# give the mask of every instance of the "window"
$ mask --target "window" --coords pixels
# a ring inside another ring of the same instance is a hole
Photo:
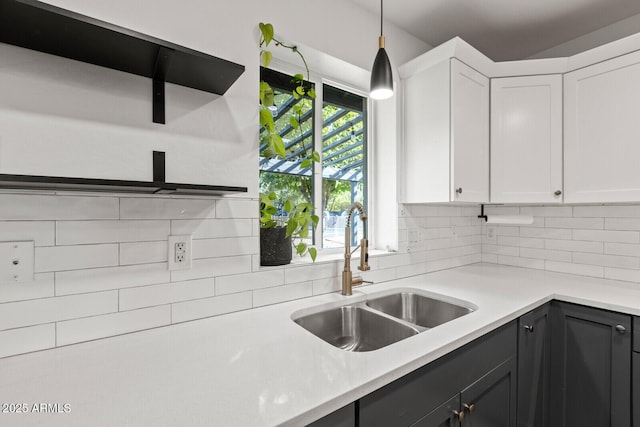
[[[282,139],[286,150],[285,158],[265,156],[266,145],[260,146],[260,193],[266,193],[274,191],[280,195],[279,199],[290,199],[296,202],[308,201],[316,207],[316,213],[320,218],[320,223],[309,242],[320,248],[337,248],[344,247],[345,222],[348,210],[354,202],[360,202],[367,208],[366,178],[367,156],[367,130],[366,97],[323,83],[315,83],[315,92],[321,94],[315,101],[307,98],[296,99],[291,92],[294,87],[291,76],[268,69],[262,68],[262,79],[270,85],[274,92],[274,106],[272,110],[276,131]],[[358,215],[353,215],[351,242],[354,246],[363,235],[364,231]],[[315,150],[322,154],[322,161],[305,168],[302,162]],[[300,125],[296,130],[290,122],[292,116]],[[322,128],[318,142],[315,137],[317,128]],[[297,105],[303,106],[303,114],[298,114]],[[322,98],[322,109],[315,108]],[[313,190],[321,187],[320,193]]]

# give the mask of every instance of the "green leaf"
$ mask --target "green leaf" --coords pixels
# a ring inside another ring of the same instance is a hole
[[[312,215],[311,217],[313,224],[313,225],[314,230],[317,226],[319,222],[319,216],[317,215]]]
[[[304,76],[302,74],[298,73],[293,76],[292,82],[300,82],[304,81]]]
[[[314,89],[312,88],[307,91],[307,95],[312,99],[315,99],[316,97],[316,93]]]
[[[273,132],[274,128],[274,124],[273,117],[271,113],[271,111],[266,108],[261,108],[260,113],[260,125],[265,127],[269,132]]]
[[[281,137],[276,133],[272,133],[269,137],[269,141],[273,146],[274,150],[278,156],[283,157],[287,156],[286,155],[286,150],[285,145]]]
[[[295,218],[289,218],[288,222],[287,220],[286,237],[287,237],[291,236],[297,228],[298,224]]]
[[[308,252],[313,262],[315,262],[317,255],[317,249],[314,247],[309,247],[308,250]]]
[[[272,59],[272,53],[269,51],[264,50],[264,51],[261,52],[261,58],[263,67],[268,67]]]
[[[274,30],[272,24],[269,23],[265,24],[261,22],[260,24],[259,22],[259,28],[261,32],[261,34],[264,40],[265,45],[269,46],[269,44],[273,38],[274,34]]]
[[[284,210],[288,213],[292,212],[291,211],[291,202],[288,198],[285,202],[284,206]]]
[[[307,246],[305,243],[301,242],[296,247],[296,251],[298,255],[303,255],[305,252],[307,248]]]
[[[304,86],[300,85],[295,88],[295,92],[302,96],[303,95],[305,95],[305,90]]]
[[[297,104],[293,106],[292,109],[296,114],[301,114],[302,112],[302,105],[298,104]]]
[[[296,129],[299,127],[299,123],[297,119],[293,116],[290,116],[289,119],[290,124],[292,128]]]
[[[315,162],[320,162],[320,155],[318,151],[314,151],[312,154],[312,160]]]
[[[274,91],[267,82],[261,80],[260,85],[260,103],[266,107],[270,106],[274,104]]]
[[[295,89],[294,91],[293,89],[292,94],[294,98],[294,99],[299,100],[300,98],[300,96]]]
[[[312,163],[313,162],[309,159],[306,159],[302,161],[300,166],[302,170],[303,169],[306,169],[311,167]]]

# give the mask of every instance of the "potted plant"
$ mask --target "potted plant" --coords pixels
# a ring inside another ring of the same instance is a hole
[[[308,254],[314,262],[317,255],[317,249],[309,244],[310,228],[315,230],[320,218],[314,214],[315,207],[306,201],[296,202],[289,198],[281,198],[275,191],[260,195],[260,233],[261,265],[283,265],[291,262],[293,250],[302,257]],[[274,92],[270,85],[261,78],[260,85],[260,116],[262,157],[267,158],[278,157],[284,159],[288,155],[284,141],[275,128],[275,121],[270,107],[274,106]],[[277,47],[289,49],[300,57],[306,70],[306,82],[303,74],[296,74],[291,82],[295,85],[291,95],[297,100],[305,98],[315,99],[315,92],[309,80],[309,69],[304,57],[295,45],[286,44],[274,37],[274,30],[271,24],[259,23],[260,34],[261,62],[263,67],[268,68],[272,58],[272,53],[265,49],[272,43]],[[289,126],[302,133],[300,118],[305,112],[305,107],[300,103],[292,108],[293,113],[289,118]],[[313,163],[321,160],[318,152],[310,150],[312,152],[301,159],[300,168],[310,168]]]

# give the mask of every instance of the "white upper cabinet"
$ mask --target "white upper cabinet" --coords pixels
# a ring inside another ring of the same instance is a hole
[[[403,132],[399,184],[400,202],[407,203],[451,202],[489,202],[489,78],[454,58],[447,58],[402,79],[403,104],[402,119]]]
[[[565,100],[564,114],[565,146],[565,203],[598,202],[623,202],[640,201],[640,52],[635,52],[565,74],[564,86]]]
[[[562,75],[550,75],[495,78],[491,80],[491,203],[557,203],[562,202]]]

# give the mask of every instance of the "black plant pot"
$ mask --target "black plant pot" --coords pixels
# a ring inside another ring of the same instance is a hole
[[[286,227],[273,227],[271,228],[260,228],[260,262],[261,266],[272,266],[285,265],[290,263],[292,259],[292,249],[291,236],[285,238],[286,232]]]

